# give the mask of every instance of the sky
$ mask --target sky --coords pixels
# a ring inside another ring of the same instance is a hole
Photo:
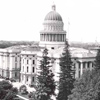
[[[56,10],[61,16],[63,20],[64,24],[64,30],[68,31],[67,32],[67,37],[69,41],[86,42],[100,42],[100,0],[0,0],[0,40],[5,40],[20,41],[24,40],[33,41],[39,41],[40,37],[40,31],[43,30],[43,24],[45,16],[51,11],[51,7],[53,3],[54,4],[56,5]]]

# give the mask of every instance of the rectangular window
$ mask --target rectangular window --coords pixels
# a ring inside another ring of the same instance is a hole
[[[34,66],[33,68],[33,74],[34,72]]]
[[[21,58],[20,56],[20,60],[21,62]]]
[[[29,69],[29,68],[27,65],[27,73]]]
[[[15,69],[17,69],[17,63],[15,63]]]
[[[29,63],[28,59],[27,61],[27,65]]]
[[[35,64],[35,60],[33,60],[33,64]]]
[[[32,77],[32,81],[34,82],[34,77]]]
[[[17,62],[17,57],[15,57],[15,62]]]
[[[27,79],[26,80],[28,81],[28,76],[26,77]]]
[[[15,72],[15,77],[17,77],[17,72]]]

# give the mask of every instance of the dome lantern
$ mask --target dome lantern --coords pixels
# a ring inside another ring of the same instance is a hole
[[[52,10],[55,11],[56,11],[56,6],[54,5],[52,5]]]
[[[56,6],[54,5],[52,5],[52,11],[51,11],[46,15],[45,20],[60,21],[62,21],[62,18],[59,13],[56,12]]]

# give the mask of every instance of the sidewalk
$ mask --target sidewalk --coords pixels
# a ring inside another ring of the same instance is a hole
[[[18,97],[24,100],[30,100],[26,98],[19,95],[17,95]]]

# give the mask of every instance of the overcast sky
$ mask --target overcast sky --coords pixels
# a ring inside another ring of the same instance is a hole
[[[24,40],[35,41],[39,41],[39,33],[43,28],[43,26],[42,25],[45,17],[51,10],[51,6],[53,3],[54,2],[56,6],[56,10],[62,17],[64,24],[64,30],[68,31],[67,32],[67,36],[70,42],[71,41],[90,42],[94,42],[97,40],[99,43],[100,41],[100,0],[5,0],[0,0],[0,40]],[[70,23],[69,28],[68,27],[68,19]]]

